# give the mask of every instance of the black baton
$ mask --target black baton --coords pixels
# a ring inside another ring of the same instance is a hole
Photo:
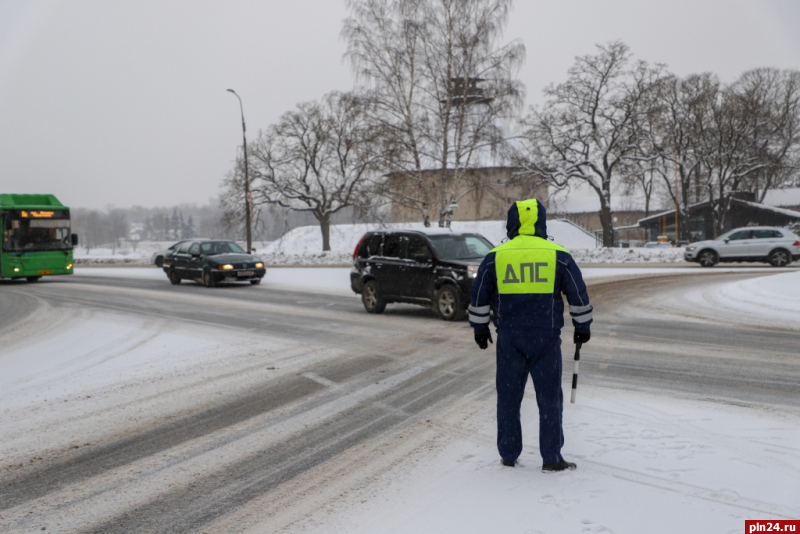
[[[575,403],[577,386],[578,378],[579,365],[580,355],[580,349],[582,344],[579,341],[576,345],[576,348],[574,358],[574,369],[572,381],[571,403]]]

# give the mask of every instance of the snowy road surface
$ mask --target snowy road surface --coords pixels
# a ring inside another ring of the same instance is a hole
[[[339,286],[347,269],[272,269],[263,285],[208,289],[188,282],[173,288],[156,269],[98,269],[37,284],[3,284],[0,288],[0,429],[0,532],[282,532],[676,532],[743,532],[745,518],[799,518],[800,510],[800,363],[798,359],[798,320],[775,323],[770,320],[800,315],[791,291],[800,286],[800,271],[767,269],[697,272],[682,270],[585,269],[597,317],[591,343],[583,350],[578,404],[565,406],[566,456],[578,462],[579,471],[545,476],[539,469],[535,400],[529,387],[522,413],[526,444],[519,469],[501,468],[494,444],[494,362],[490,352],[477,351],[466,323],[443,323],[422,307],[390,306],[384,316],[366,315],[356,297]],[[564,340],[565,384],[568,388],[572,343]],[[618,278],[662,273],[661,277],[622,282]]]

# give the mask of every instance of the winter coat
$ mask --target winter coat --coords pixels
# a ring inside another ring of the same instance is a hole
[[[536,199],[515,202],[508,211],[507,232],[509,240],[492,250],[481,263],[472,287],[469,321],[476,334],[489,333],[490,310],[494,310],[493,321],[498,330],[515,329],[540,331],[542,335],[558,334],[564,325],[564,307],[562,293],[566,296],[574,328],[580,332],[589,332],[592,319],[592,308],[580,270],[567,249],[546,239],[546,213],[543,205]]]

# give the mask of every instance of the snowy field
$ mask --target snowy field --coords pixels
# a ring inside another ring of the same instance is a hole
[[[321,232],[318,226],[304,226],[292,230],[278,240],[271,242],[255,242],[256,254],[272,266],[298,265],[323,266],[345,265],[351,263],[354,248],[365,232],[378,229],[424,229],[421,223],[379,225],[370,224],[344,224],[331,226],[331,252],[322,252]],[[597,246],[595,238],[569,221],[556,220],[548,222],[548,232],[556,242],[568,249],[579,263],[662,263],[683,262],[683,248],[667,249],[632,248],[628,249],[605,249]],[[142,242],[137,244],[136,251],[129,244],[113,251],[108,248],[96,248],[88,250],[82,247],[76,248],[75,257],[78,264],[121,265],[147,265],[152,263],[152,256],[155,251],[169,247],[174,242]],[[506,236],[505,221],[454,221],[451,227],[453,231],[480,233],[494,244],[499,244]]]
[[[800,410],[646,392],[583,385],[576,404],[565,404],[565,458],[578,462],[578,471],[543,475],[537,448],[538,418],[532,388],[527,388],[521,419],[526,443],[519,468],[501,468],[497,457],[493,405],[468,398],[428,422],[409,429],[407,451],[413,460],[397,463],[348,492],[328,495],[322,487],[309,500],[308,519],[295,525],[293,532],[384,533],[604,533],[743,532],[745,518],[796,519],[800,516]],[[190,387],[198,403],[224,389],[226,377],[240,376],[230,371],[269,361],[270,368],[247,377],[254,383],[271,373],[291,374],[326,354],[310,356],[301,343],[168,320],[141,319],[113,313],[64,313],[50,307],[14,332],[14,341],[2,351],[0,382],[0,455],[6,463],[28,457],[30,425],[37,425],[36,449],[48,450],[71,445],[78,430],[89,440],[122,426],[107,415],[109,405],[124,419],[137,420],[142,413],[125,411],[129,399],[152,398],[152,406],[164,401],[160,381],[170,379],[170,392]],[[671,306],[712,314],[719,320],[744,318],[757,324],[785,317],[784,327],[800,331],[800,272],[773,273],[763,269],[765,276],[741,282],[721,282],[704,291],[675,295]],[[348,268],[274,268],[253,292],[282,288],[355,296],[349,289]],[[689,268],[585,268],[587,280],[701,271]],[[76,276],[119,276],[167,280],[162,271],[152,268],[78,269]],[[245,520],[234,515],[222,526],[254,534],[271,531],[253,515]],[[591,343],[583,356],[590,359]]]

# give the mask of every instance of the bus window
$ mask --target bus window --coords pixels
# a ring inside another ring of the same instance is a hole
[[[53,218],[31,218],[27,212],[6,212],[3,234],[3,250],[13,252],[45,251],[50,250],[70,250],[72,246],[70,236],[70,221],[68,217],[68,212],[48,212],[53,214]]]

